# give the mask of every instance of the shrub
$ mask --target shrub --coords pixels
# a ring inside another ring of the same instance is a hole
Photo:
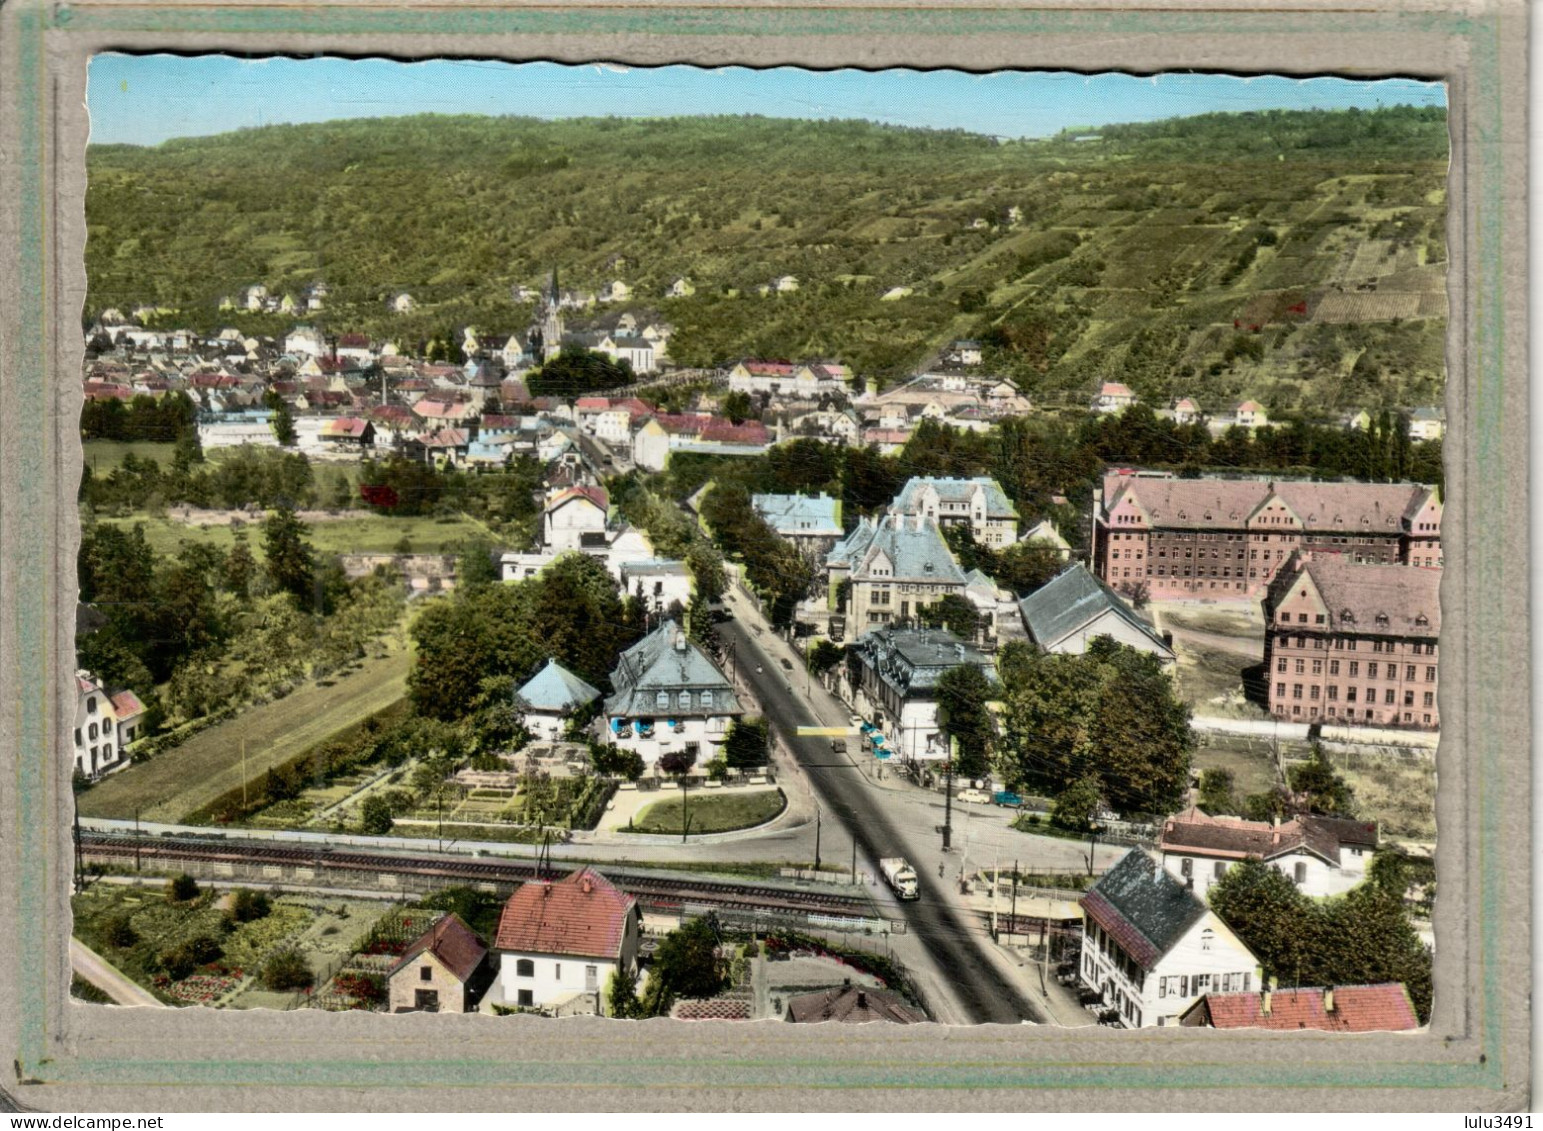
[[[169,902],[189,902],[199,897],[200,889],[195,879],[184,872],[171,879],[167,886],[167,898]]]
[[[113,946],[119,948],[125,948],[133,946],[139,939],[128,915],[122,915],[114,919],[106,925],[105,936],[108,942]]]
[[[307,989],[314,984],[314,974],[305,959],[296,950],[280,951],[267,960],[261,971],[261,980],[264,987],[269,990],[279,992]]]
[[[642,775],[645,765],[641,755],[634,751],[624,750],[612,744],[591,743],[589,749],[592,764],[596,772],[608,776],[621,777],[633,782]]]
[[[245,889],[239,889],[233,895],[228,915],[232,922],[241,923],[257,920],[267,916],[271,909],[270,902],[266,894]]]
[[[386,798],[377,794],[366,798],[361,807],[361,818],[360,827],[363,834],[381,836],[390,833],[393,827],[392,810],[390,803]]]

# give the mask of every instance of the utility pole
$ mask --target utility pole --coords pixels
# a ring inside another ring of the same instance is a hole
[[[689,828],[689,818],[687,806],[688,800],[688,777],[683,773],[680,779],[682,791],[682,842],[687,843]]]
[[[992,936],[994,942],[999,941],[1000,936],[997,907],[999,882],[1000,877],[999,868],[999,858],[994,857],[993,874],[993,883],[991,895],[992,921]]]
[[[1013,935],[1016,931],[1016,906],[1018,882],[1019,878],[1018,861],[1014,860],[1013,864],[1010,915],[1010,924],[1009,933]]]
[[[437,850],[442,853],[443,849],[442,808],[443,782],[436,792],[437,838]]]
[[[951,851],[951,838],[952,834],[951,821],[952,778],[954,752],[957,744],[956,739],[950,736],[948,755],[945,765],[946,782],[945,787],[945,819],[942,832],[942,847],[944,852]]]
[[[242,798],[243,816],[248,803],[247,793],[246,750],[246,741],[244,736],[241,740],[241,765],[242,787]]]
[[[854,835],[852,843],[851,872],[851,882],[854,886],[857,882],[856,873],[857,842]]]
[[[814,858],[814,871],[818,872],[820,865],[821,810],[816,802],[816,836]]]
[[[135,814],[135,870],[137,874],[140,870],[141,865],[140,816],[140,809],[136,805]]]
[[[1094,875],[1094,862],[1096,850],[1096,843],[1099,826],[1095,823],[1090,824],[1090,851],[1088,857],[1088,874],[1090,878]]]

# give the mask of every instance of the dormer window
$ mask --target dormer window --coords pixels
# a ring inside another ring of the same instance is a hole
[[[656,693],[656,708],[660,710],[667,710],[669,706],[670,696],[667,691],[660,691]]]
[[[1390,623],[1387,614],[1378,612],[1375,618],[1376,624],[1380,627],[1385,627]]]
[[[1429,619],[1425,614],[1421,613],[1416,618],[1415,622],[1417,626],[1423,627],[1427,627],[1429,623]]]

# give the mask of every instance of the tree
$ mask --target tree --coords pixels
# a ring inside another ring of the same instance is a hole
[[[110,945],[122,949],[134,946],[138,941],[138,935],[133,926],[129,915],[125,914],[116,917],[108,923],[105,932],[105,936]]]
[[[1055,797],[1083,776],[1096,776],[1105,801],[1117,811],[1165,814],[1177,809],[1188,786],[1193,743],[1188,710],[1155,657],[1099,637],[1083,655],[1042,655],[1016,642],[1003,649],[997,665],[1006,694],[1002,740],[998,748],[997,767],[1008,783]]]
[[[264,405],[271,413],[270,426],[279,445],[286,448],[295,446],[297,437],[292,410],[279,393],[270,389],[264,396]]]
[[[1331,816],[1355,817],[1354,793],[1328,762],[1321,745],[1314,743],[1308,761],[1288,768],[1287,778],[1298,808],[1308,813]]]
[[[944,628],[965,641],[971,641],[975,639],[979,624],[979,616],[973,604],[963,596],[951,593],[940,598],[936,601],[918,608],[917,613],[920,622],[924,627]]]
[[[995,725],[987,704],[997,691],[977,664],[960,664],[944,672],[937,683],[938,717],[941,730],[956,746],[956,772],[959,776],[972,779],[985,776],[989,772],[991,752],[995,737]]]
[[[499,566],[496,559],[497,551],[492,542],[485,538],[472,538],[461,542],[457,547],[456,582],[458,588],[473,588],[498,582],[500,578]]]
[[[619,1019],[628,1019],[640,1016],[642,1005],[637,996],[637,977],[631,966],[625,963],[613,972],[607,987],[607,996],[610,1016]]]
[[[809,667],[817,675],[822,675],[839,664],[844,656],[846,650],[829,640],[821,639],[814,644],[809,653]]]
[[[1199,808],[1212,815],[1236,813],[1237,804],[1234,792],[1234,776],[1231,770],[1215,768],[1201,772],[1198,802]]]
[[[176,903],[183,902],[189,902],[197,898],[201,892],[195,878],[183,872],[168,881],[166,892],[168,901]]]
[[[1313,985],[1310,975],[1305,982],[1298,978],[1311,969],[1312,957],[1318,950],[1320,942],[1314,904],[1282,872],[1258,859],[1248,859],[1233,864],[1206,894],[1213,911],[1229,925],[1260,961],[1266,976],[1274,976],[1286,985]]]
[[[591,763],[597,773],[609,776],[620,777],[630,781],[636,781],[642,774],[645,768],[645,764],[640,754],[635,751],[622,749],[613,744],[603,744],[591,742],[589,748]]]
[[[678,777],[683,776],[691,770],[696,760],[696,754],[690,751],[680,750],[667,752],[661,755],[657,761],[658,768],[664,773]]]
[[[315,975],[302,955],[293,950],[284,950],[275,954],[266,961],[261,971],[261,981],[265,989],[276,992],[288,992],[310,988],[314,982]]]
[[[676,998],[710,998],[721,992],[727,983],[726,965],[719,953],[719,940],[716,920],[709,916],[693,919],[665,936],[655,953],[648,990],[653,1015],[664,1015]]]
[[[724,755],[728,766],[737,769],[746,769],[764,766],[768,760],[769,740],[769,729],[765,720],[760,718],[741,718],[735,720],[727,733],[724,748]]]
[[[390,802],[381,794],[373,794],[366,798],[361,806],[361,817],[360,824],[361,832],[366,835],[381,836],[389,834],[393,827],[393,822]]]
[[[1102,804],[1101,789],[1099,779],[1090,773],[1074,781],[1056,797],[1051,815],[1052,822],[1060,827],[1080,832],[1087,832],[1092,828]]]
[[[308,527],[300,521],[291,507],[279,505],[263,523],[264,548],[268,573],[277,588],[293,596],[303,609],[313,598],[316,569],[312,547],[307,539]]]
[[[748,394],[742,391],[732,391],[725,396],[722,403],[722,411],[730,419],[731,423],[738,425],[751,418],[758,416],[755,407]]]
[[[257,920],[266,917],[270,912],[271,908],[268,896],[264,893],[242,888],[235,891],[232,895],[228,912],[228,917],[232,923],[243,923]]]

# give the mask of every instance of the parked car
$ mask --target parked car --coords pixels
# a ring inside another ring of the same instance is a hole
[[[855,729],[860,728],[864,725],[865,721],[860,715],[853,715],[849,716],[849,723],[851,727]]]
[[[844,739],[834,739],[831,743],[831,749],[833,753],[842,754],[846,753],[847,748]]]
[[[975,804],[986,804],[992,800],[991,796],[981,789],[966,789],[959,792],[957,799],[961,802]]]
[[[1000,806],[1015,808],[1021,807],[1023,803],[1023,798],[1015,792],[1008,790],[1000,790],[995,793],[992,799],[994,803]]]
[[[780,662],[783,668],[788,671],[793,671],[793,664],[786,658],[781,658]]]

